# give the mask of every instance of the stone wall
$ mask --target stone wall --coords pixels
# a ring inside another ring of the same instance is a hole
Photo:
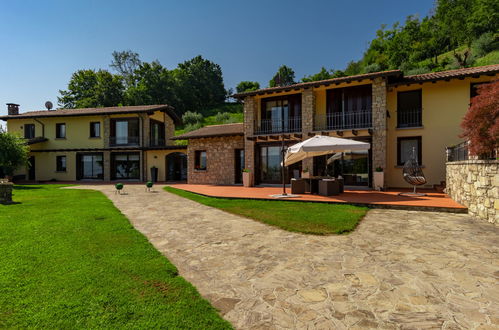
[[[499,161],[495,160],[486,161],[484,160],[470,160],[466,161],[447,162],[446,166],[446,191],[449,196],[456,201],[467,207],[470,214],[480,219],[499,225],[499,175],[498,171]]]
[[[308,133],[312,132],[314,123],[314,117],[316,106],[316,100],[314,91],[311,87],[303,91],[302,96],[302,139],[305,140],[309,138]],[[302,169],[308,169],[311,173],[313,169],[313,158],[308,158],[303,160],[302,161]]]
[[[385,78],[377,78],[373,80],[372,87],[372,118],[373,132],[371,149],[372,147],[372,172],[374,173],[376,168],[379,167],[386,169],[386,152],[387,144],[386,101],[387,97],[386,82]]]
[[[0,203],[11,203],[12,201],[12,190],[13,184],[10,182],[2,182],[4,181],[0,182]]]
[[[254,121],[256,117],[257,109],[257,100],[253,97],[249,96],[244,99],[244,138],[243,143],[245,151],[245,168],[250,170],[254,173],[255,171],[255,142],[247,139],[247,137],[250,137],[254,135]],[[254,174],[252,177],[253,183],[254,185]]]
[[[234,184],[235,180],[235,149],[244,149],[245,145],[243,136],[226,136],[220,137],[193,139],[189,140],[187,152],[188,160],[188,184],[214,184],[223,185]],[[203,150],[207,152],[207,170],[195,170],[195,150]]]

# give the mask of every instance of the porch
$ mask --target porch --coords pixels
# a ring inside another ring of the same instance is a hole
[[[328,197],[310,194],[300,194],[299,197],[285,199],[286,201],[305,202],[334,203],[344,203],[358,205],[362,205],[374,208],[385,208],[424,211],[439,211],[455,213],[467,213],[467,208],[454,201],[444,193],[439,193],[434,190],[424,190],[418,189],[418,191],[426,193],[426,196],[416,197],[399,196],[399,192],[407,192],[411,189],[391,189],[383,192],[363,189],[346,189],[345,192],[338,195]],[[237,185],[230,186],[214,185],[182,184],[170,184],[169,186],[180,189],[207,196],[225,198],[247,199],[270,200],[279,200],[269,196],[282,193],[282,187],[275,186],[269,187],[260,186],[247,188]],[[286,192],[290,193],[289,187]]]

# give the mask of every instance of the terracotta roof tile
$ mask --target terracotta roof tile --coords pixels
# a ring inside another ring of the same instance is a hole
[[[196,138],[216,137],[223,136],[240,135],[244,135],[244,128],[243,123],[236,123],[232,124],[214,125],[206,126],[201,128],[172,138],[174,140],[182,140]]]
[[[174,108],[168,105],[143,105],[141,106],[125,106],[111,107],[91,108],[69,109],[46,110],[40,111],[32,111],[21,113],[18,115],[12,115],[0,116],[0,119],[4,120],[13,119],[34,118],[76,116],[106,115],[111,114],[118,114],[135,113],[157,111],[165,111],[176,123],[180,122],[180,119],[174,110]]]
[[[494,64],[492,65],[482,66],[476,67],[464,68],[453,70],[434,72],[422,74],[406,76],[399,82],[395,84],[401,84],[413,82],[423,82],[427,81],[440,80],[460,78],[477,75],[491,74],[495,74],[499,73],[499,64]]]

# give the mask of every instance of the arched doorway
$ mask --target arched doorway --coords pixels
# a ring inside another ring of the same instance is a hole
[[[165,159],[166,163],[166,181],[187,181],[187,158],[186,154],[179,152],[175,152],[170,154],[166,155]]]

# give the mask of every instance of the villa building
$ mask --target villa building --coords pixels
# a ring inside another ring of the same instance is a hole
[[[246,168],[252,172],[253,184],[277,183],[281,181],[281,149],[283,144],[288,146],[316,135],[326,135],[363,141],[371,143],[371,150],[363,152],[347,152],[333,160],[329,155],[304,160],[289,167],[287,178],[295,177],[305,170],[314,175],[342,175],[346,185],[359,186],[373,186],[373,172],[378,168],[384,171],[385,187],[408,187],[402,176],[403,163],[413,156],[423,168],[427,181],[426,188],[431,188],[445,180],[446,147],[462,142],[460,124],[478,84],[499,79],[499,64],[433,73],[405,76],[398,70],[373,73],[257,90],[233,95],[244,102],[244,123],[206,127],[175,138],[189,140],[188,153],[188,183],[219,184],[238,184],[241,180],[241,169]]]
[[[170,106],[164,105],[132,106],[100,108],[64,109],[19,113],[19,105],[10,103],[8,107],[8,115],[0,117],[7,122],[7,131],[18,133],[25,138],[30,146],[30,168],[20,169],[15,173],[15,178],[33,181],[67,181],[90,180],[104,181],[117,180],[132,180],[141,181],[150,180],[154,174],[159,181],[181,181],[187,178],[186,166],[187,160],[185,146],[176,146],[170,138],[174,137],[175,123],[179,123],[179,118]]]

